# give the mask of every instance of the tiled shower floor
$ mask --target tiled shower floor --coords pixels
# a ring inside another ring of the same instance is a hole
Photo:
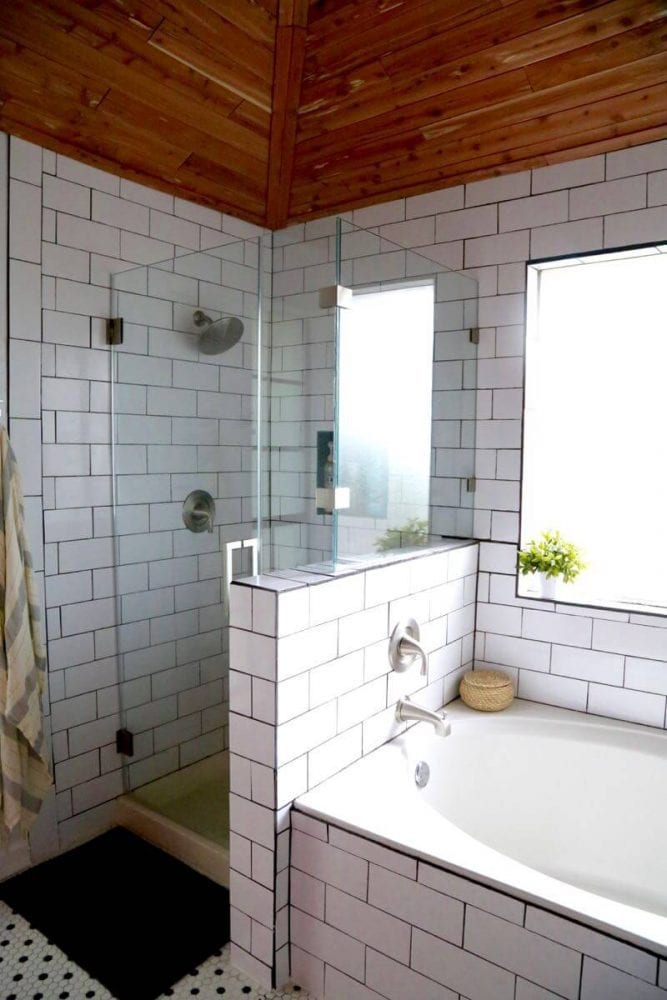
[[[113,1000],[112,994],[49,942],[41,933],[33,929],[24,918],[12,911],[4,902],[0,901],[0,1000],[102,1000]],[[217,1000],[221,996],[228,1000],[294,1000],[297,996],[303,1000],[310,1000],[308,994],[296,987],[277,992],[264,990],[231,965],[229,959],[229,944],[210,958],[163,995],[178,1000],[191,1000],[194,996],[200,1000]]]

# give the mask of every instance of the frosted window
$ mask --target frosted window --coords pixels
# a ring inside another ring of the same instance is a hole
[[[667,254],[653,248],[529,267],[523,486],[521,544],[547,529],[556,529],[583,549],[589,567],[574,584],[559,586],[557,600],[600,606],[641,605],[667,609],[667,313],[664,306],[667,286]],[[519,577],[519,592],[526,593],[525,577]]]
[[[392,542],[394,532],[416,527],[425,536],[428,529],[431,447],[432,375],[434,315],[434,285],[430,282],[411,285],[390,286],[372,290],[355,290],[351,308],[341,310],[339,413],[339,483],[350,488],[351,507],[338,516],[339,554],[369,553]]]

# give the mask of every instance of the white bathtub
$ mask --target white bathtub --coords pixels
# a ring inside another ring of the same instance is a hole
[[[477,714],[458,701],[447,708],[453,731],[446,739],[434,737],[431,727],[422,723],[300,798],[296,804],[300,810],[528,900],[662,954],[667,954],[667,732],[520,701],[506,711],[498,714]],[[415,766],[420,759],[429,763],[431,779],[421,790],[414,782]]]

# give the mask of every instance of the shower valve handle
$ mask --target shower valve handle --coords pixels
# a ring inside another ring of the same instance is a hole
[[[186,498],[183,505],[182,517],[185,525],[192,532],[199,533],[204,531],[213,532],[215,516],[215,504],[212,497],[205,490],[194,490]]]
[[[389,649],[389,659],[392,669],[398,672],[402,672],[408,669],[417,657],[420,661],[420,671],[422,675],[426,675],[428,666],[427,653],[419,641],[420,635],[419,625],[414,618],[397,623],[392,633]]]

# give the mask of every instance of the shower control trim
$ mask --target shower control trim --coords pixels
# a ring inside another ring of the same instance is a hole
[[[197,533],[206,531],[213,533],[215,517],[215,502],[208,492],[201,490],[193,490],[186,498],[183,504],[182,515],[183,522],[190,531]]]
[[[420,660],[421,675],[427,675],[427,653],[419,642],[420,636],[419,626],[415,619],[411,618],[404,621],[398,622],[391,635],[389,649],[389,661],[393,670],[397,672],[403,672],[409,668],[416,659]]]

